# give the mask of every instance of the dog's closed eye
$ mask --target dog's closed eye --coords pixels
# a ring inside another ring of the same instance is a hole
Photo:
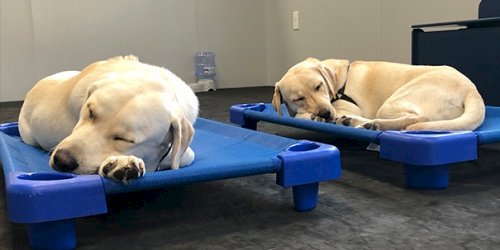
[[[117,141],[133,144],[135,143],[135,141],[130,139],[124,138],[124,137],[119,135],[115,135],[114,137],[113,135],[113,140],[116,141]]]
[[[319,91],[321,89],[322,85],[322,83],[318,83],[320,84],[316,86],[315,89],[317,91]]]
[[[93,120],[95,119],[95,115],[93,111],[90,109],[89,110],[89,118]]]
[[[300,97],[291,101],[296,102],[297,102],[305,100],[305,97]]]
[[[93,106],[90,102],[88,105],[87,103],[88,114],[88,118],[92,120],[95,120],[96,118],[96,116],[95,111],[94,111],[92,106]]]

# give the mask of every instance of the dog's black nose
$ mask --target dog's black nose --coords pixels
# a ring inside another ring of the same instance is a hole
[[[330,111],[325,109],[326,110],[321,110],[318,114],[318,116],[325,119],[325,120],[329,120],[331,117],[331,113]]]
[[[70,151],[64,149],[60,149],[55,152],[53,159],[54,168],[59,171],[65,172],[69,172],[75,170],[79,165],[77,161],[72,155]]]

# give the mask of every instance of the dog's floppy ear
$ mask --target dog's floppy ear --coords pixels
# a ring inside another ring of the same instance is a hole
[[[97,83],[93,83],[92,86],[91,84],[87,90],[87,95],[85,99],[86,100],[98,89],[100,85]]]
[[[337,77],[335,73],[334,73],[332,69],[320,62],[319,64],[318,62],[317,68],[320,73],[324,79],[328,89],[331,98],[335,97],[336,94],[334,90],[335,89],[334,87],[336,83],[337,85]]]
[[[282,102],[282,97],[281,92],[279,88],[279,83],[276,83],[273,97],[272,102],[272,104],[275,110],[278,112],[279,116],[283,115],[282,114],[281,106]]]
[[[185,151],[186,151],[192,140],[194,135],[194,129],[191,123],[187,119],[183,117],[179,118],[178,117],[171,120],[171,125],[170,132],[172,133],[172,137],[171,157],[172,161],[171,165],[171,169],[178,169],[180,164],[180,160]]]

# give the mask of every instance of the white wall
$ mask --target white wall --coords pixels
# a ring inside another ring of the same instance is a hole
[[[194,52],[204,50],[215,51],[217,67],[217,82],[219,88],[271,85],[278,81],[290,66],[309,56],[321,58],[345,58],[353,60],[383,60],[410,63],[410,27],[414,24],[470,19],[476,19],[479,0],[304,0],[140,0],[0,0],[0,102],[22,100],[35,81],[51,73],[69,69],[79,69],[93,61],[121,54],[137,54],[143,61],[169,68],[187,82],[194,82]],[[300,18],[300,30],[292,31],[292,13],[298,9]]]
[[[27,92],[37,80],[47,75],[60,71],[73,69],[77,70],[94,61],[118,55],[135,54],[143,61],[168,68],[187,82],[194,82],[194,52],[202,50],[210,50],[216,53],[218,88],[253,86],[267,85],[266,68],[266,51],[265,0],[104,0],[0,0],[1,17],[0,40],[0,101],[22,100]]]
[[[268,78],[271,84],[279,80],[288,68],[307,57],[316,57],[320,59],[334,58],[357,59],[355,58],[376,59],[380,57],[380,27],[379,23],[380,17],[380,1],[352,0],[267,0],[266,19],[267,23],[268,67]],[[294,31],[292,25],[292,11],[299,11],[299,30]]]
[[[135,54],[143,61],[167,67],[188,81],[192,79],[192,57],[197,49],[194,0],[166,1],[148,0],[134,1],[112,0],[40,0],[31,2],[35,48],[35,58],[37,77],[42,77],[60,70],[69,69],[77,70],[94,61],[124,54]]]
[[[404,0],[380,0],[381,4],[380,25],[381,29],[380,58],[382,60],[406,63],[411,63],[411,32],[410,28],[412,25],[430,23],[463,20],[477,19],[477,13],[480,0],[420,0],[416,1]]]
[[[278,81],[289,67],[309,56],[321,58],[343,58],[353,60],[382,60],[405,63],[411,63],[411,25],[418,24],[461,20],[476,19],[479,0],[375,0],[266,0],[266,8],[268,59],[268,80],[271,85]],[[293,32],[292,23],[292,13],[295,9],[299,11],[300,30]]]
[[[261,86],[267,84],[266,72],[267,72],[266,61],[266,33],[265,0],[198,0],[196,3],[196,17],[198,40],[198,50],[209,50],[214,52],[216,56],[217,87],[222,88],[253,86]]]
[[[29,1],[25,0],[0,0],[0,102],[18,100],[22,100],[27,91],[37,79],[36,72],[36,64],[34,60],[34,43],[33,30],[31,16],[31,6]]]

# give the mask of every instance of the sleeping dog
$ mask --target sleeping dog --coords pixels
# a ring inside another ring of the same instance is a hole
[[[485,115],[485,108],[483,100],[473,83],[464,75],[452,67],[446,66],[417,66],[385,62],[356,61],[351,63],[347,60],[339,60],[333,59],[321,61],[313,58],[308,58],[289,69],[280,81],[276,83],[272,103],[277,112],[281,115],[281,103],[285,104],[291,116],[299,118],[325,122],[332,122],[342,125],[375,130],[473,130],[483,123]]]
[[[194,159],[194,153],[189,146],[194,134],[193,124],[197,118],[199,105],[198,100],[191,88],[178,77],[166,69],[142,63],[134,56],[112,58],[91,64],[81,71],[65,71],[47,77],[39,81],[27,94],[19,115],[19,127],[22,140],[28,144],[38,146],[47,151],[52,151],[49,164],[55,170],[80,174],[98,174],[123,183],[142,176],[147,171],[161,170],[166,168],[177,169],[181,166],[190,164]]]

